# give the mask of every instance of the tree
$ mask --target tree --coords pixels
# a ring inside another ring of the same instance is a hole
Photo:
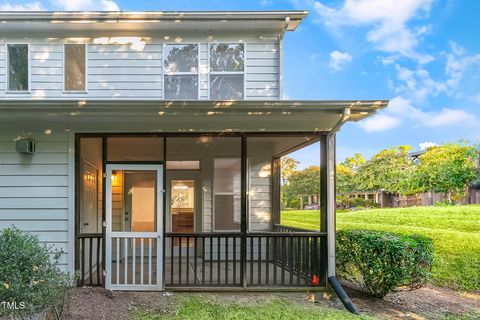
[[[355,181],[356,173],[361,165],[365,164],[365,159],[361,154],[357,153],[352,157],[348,157],[341,163],[336,166],[336,185],[337,193],[342,194],[349,193],[357,190]]]
[[[363,190],[367,191],[382,190],[388,193],[400,193],[404,194],[411,191],[410,180],[415,169],[415,164],[407,152],[412,148],[406,144],[400,146],[382,150],[359,167],[355,179],[357,190]]]
[[[297,166],[299,162],[296,160],[287,156],[285,156],[280,158],[280,166],[281,184],[282,186],[286,186],[288,184],[288,180],[291,176],[297,172]],[[287,206],[288,200],[285,191],[284,187],[282,187],[281,190],[280,194],[281,202],[283,208]]]
[[[286,184],[288,180],[288,178],[297,172],[297,166],[299,162],[296,160],[287,156],[285,156],[281,158],[281,175],[282,185]]]
[[[288,183],[285,187],[285,194],[288,202],[298,198],[298,196],[302,194],[309,195],[314,195],[319,194],[320,186],[320,168],[317,166],[312,166],[296,172],[291,175],[288,180]]]
[[[418,192],[425,192],[429,191],[447,193],[450,202],[461,199],[465,195],[466,187],[478,178],[478,148],[458,143],[449,143],[439,146],[435,146],[428,149],[424,154],[419,157],[419,163],[414,176],[412,185],[412,189]]]

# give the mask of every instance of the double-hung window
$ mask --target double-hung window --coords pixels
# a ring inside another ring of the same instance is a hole
[[[29,51],[28,44],[7,44],[7,64],[8,68],[7,75],[7,85],[8,91],[16,92],[29,91]]]
[[[211,43],[209,50],[210,62],[209,60],[210,72],[210,100],[242,100],[244,97],[244,81],[245,59],[245,47],[244,43]]]
[[[198,55],[198,44],[167,44],[164,48],[164,99],[169,100],[194,100],[198,99],[199,92],[198,75],[198,68],[199,64]]]
[[[86,46],[83,44],[64,44],[64,91],[70,92],[74,92],[78,91],[82,92],[86,90]]]

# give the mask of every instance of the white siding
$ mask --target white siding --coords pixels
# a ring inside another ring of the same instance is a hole
[[[250,231],[272,231],[271,206],[271,166],[270,162],[271,156],[257,157],[249,157],[249,213]]]
[[[282,97],[279,96],[280,79],[279,68],[280,70],[279,51],[279,46],[278,41],[268,41],[263,42],[248,42],[246,46],[246,99],[257,100],[278,100]]]
[[[161,38],[144,38],[146,43],[143,47],[133,46],[129,44],[98,44],[98,39],[84,38],[87,45],[87,92],[65,93],[63,89],[63,44],[69,40],[64,39],[28,38],[15,39],[11,38],[0,38],[0,97],[41,99],[56,98],[71,98],[130,99],[134,98],[145,99],[163,99],[163,46],[166,42]],[[280,99],[280,80],[279,41],[278,37],[250,37],[230,36],[232,37],[214,37],[213,41],[226,42],[245,42],[246,59],[245,64],[245,100],[275,100]],[[6,93],[6,43],[30,43],[30,93]],[[209,100],[208,44],[212,39],[201,37],[180,37],[184,43],[199,43],[199,99]]]
[[[54,134],[47,136],[42,133],[34,133],[33,136],[36,140],[37,153],[33,156],[26,156],[18,154],[15,150],[15,141],[16,135],[3,132],[0,135],[0,229],[14,225],[20,229],[38,234],[40,240],[50,245],[55,249],[64,251],[61,257],[61,269],[67,270],[73,258],[72,245],[71,241],[72,236],[69,232],[70,216],[69,211],[71,199],[70,194],[72,185],[69,189],[69,142],[67,134]]]

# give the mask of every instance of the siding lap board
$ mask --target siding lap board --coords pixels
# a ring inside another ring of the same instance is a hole
[[[21,155],[16,152],[14,140],[17,135],[1,132],[0,137],[0,229],[13,226],[38,235],[40,240],[52,246],[52,250],[59,250],[63,251],[60,261],[60,266],[63,270],[67,270],[68,241],[69,237],[68,230],[69,211],[68,198],[68,139],[67,134],[54,134],[47,136],[42,133],[36,133],[32,134],[36,141],[36,154],[32,156]]]

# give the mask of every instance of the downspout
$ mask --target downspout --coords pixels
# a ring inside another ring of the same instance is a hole
[[[283,72],[283,39],[285,34],[288,29],[288,26],[290,22],[290,17],[288,16],[286,17],[285,18],[284,25],[282,31],[279,36],[279,95],[278,99],[282,101],[284,97]]]
[[[353,303],[344,290],[336,277],[335,271],[336,265],[335,256],[336,234],[336,208],[335,167],[335,137],[340,128],[350,117],[350,108],[345,108],[340,119],[327,135],[327,170],[328,174],[327,181],[327,254],[328,258],[327,265],[327,269],[328,281],[332,288],[347,310],[355,314],[360,314],[357,308]]]

